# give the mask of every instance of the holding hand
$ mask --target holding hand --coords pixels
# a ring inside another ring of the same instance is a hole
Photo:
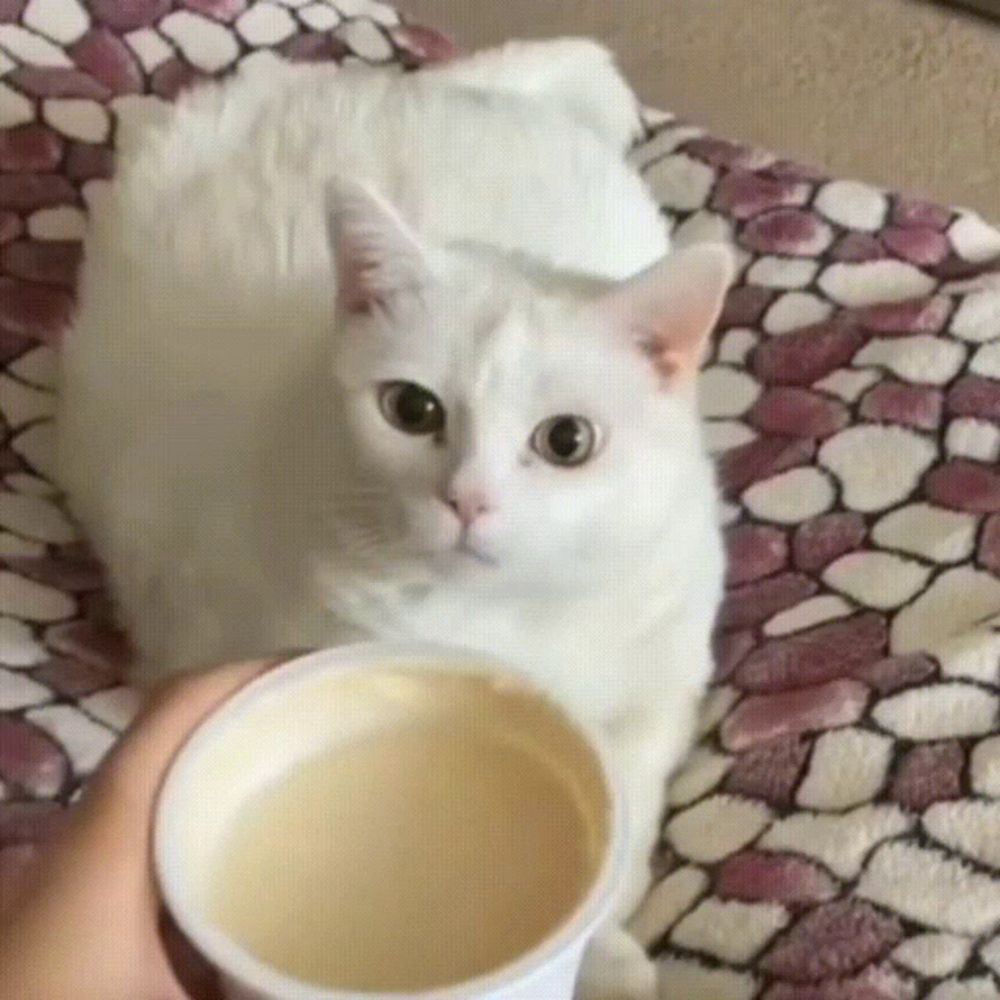
[[[94,778],[68,824],[17,888],[0,901],[0,996],[28,1000],[203,1000],[215,996],[214,973],[194,956],[164,915],[153,871],[152,858],[153,812],[161,781],[173,757],[191,731],[218,706],[277,661],[271,660],[236,664],[176,679],[148,704]]]

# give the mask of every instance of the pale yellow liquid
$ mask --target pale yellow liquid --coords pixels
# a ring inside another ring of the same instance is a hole
[[[260,959],[300,979],[333,989],[408,992],[459,982],[496,969],[540,943],[579,903],[594,877],[597,861],[585,815],[566,787],[540,759],[496,736],[458,732],[452,724],[425,723],[419,728],[386,730],[306,762],[244,807],[224,844],[209,898],[210,917]]]

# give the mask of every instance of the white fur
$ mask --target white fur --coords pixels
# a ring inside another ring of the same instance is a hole
[[[618,284],[663,257],[669,246],[657,207],[620,153],[636,123],[634,99],[604,50],[587,41],[514,45],[416,74],[283,66],[194,93],[135,142],[88,240],[79,316],[65,348],[59,443],[62,474],[74,508],[110,570],[115,595],[148,675],[288,647],[327,645],[361,637],[426,639],[484,649],[520,666],[579,716],[604,727],[626,790],[634,833],[634,872],[617,910],[624,917],[644,890],[666,776],[690,741],[697,706],[710,672],[709,634],[720,593],[722,567],[711,472],[702,450],[688,371],[717,312],[726,267],[717,253],[670,260],[631,284]],[[400,434],[380,416],[372,384],[403,378],[432,388],[449,410],[443,442]],[[576,470],[547,466],[527,445],[538,421],[558,413],[584,414],[600,426],[604,443],[596,459]],[[373,254],[366,280],[385,283],[378,309],[351,316],[337,302],[334,256]],[[460,528],[441,496],[449,487],[487,490],[495,509],[470,528],[468,542],[487,562],[454,549]],[[580,989],[589,996],[639,996],[650,987],[607,986],[600,956],[630,954],[612,944],[597,950]],[[667,329],[688,312],[685,330]]]

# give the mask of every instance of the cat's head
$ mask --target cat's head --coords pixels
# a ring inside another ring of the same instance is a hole
[[[615,284],[554,275],[493,251],[425,247],[387,203],[354,186],[336,191],[331,228],[338,289],[338,343],[335,372],[344,389],[353,451],[364,476],[362,489],[345,507],[357,541],[386,559],[416,560],[438,572],[475,581],[577,586],[602,569],[627,567],[682,524],[683,504],[712,505],[692,391],[700,361],[731,278],[731,256],[724,247],[708,246],[675,252],[628,281]]]

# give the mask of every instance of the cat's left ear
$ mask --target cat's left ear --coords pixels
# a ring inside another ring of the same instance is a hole
[[[377,308],[389,312],[401,296],[418,293],[428,283],[429,275],[424,252],[416,236],[394,208],[383,198],[368,187],[354,181],[338,180],[331,184],[328,205],[328,225],[337,280],[337,307],[349,313],[361,315],[373,312]]]
[[[721,313],[726,293],[735,273],[732,252],[723,244],[703,244],[672,252],[658,262],[614,288],[595,303],[595,309],[603,321],[631,336],[648,356],[660,374],[671,384],[693,380],[704,357],[707,342]]]

